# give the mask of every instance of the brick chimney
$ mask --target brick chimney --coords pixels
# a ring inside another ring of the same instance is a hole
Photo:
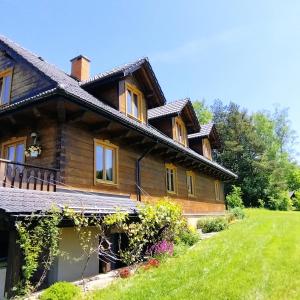
[[[80,81],[84,81],[90,78],[90,60],[86,57],[82,55],[80,55],[70,60],[71,62],[71,75],[72,77],[77,79]]]

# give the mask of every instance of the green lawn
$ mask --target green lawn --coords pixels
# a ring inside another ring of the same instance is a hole
[[[181,256],[170,259],[157,269],[141,273],[125,280],[119,280],[111,286],[103,290],[92,293],[92,299],[129,299],[133,300],[140,299],[231,299],[300,299],[300,212],[275,212],[263,210],[247,210],[247,219],[233,225],[229,229],[222,232],[210,239],[201,242]]]

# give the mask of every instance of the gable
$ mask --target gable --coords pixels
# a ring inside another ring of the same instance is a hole
[[[101,73],[86,81],[80,83],[80,86],[90,93],[99,89],[103,88],[103,86],[109,85],[114,82],[117,84],[121,81],[126,80],[130,81],[134,81],[144,94],[147,104],[148,108],[152,108],[166,104],[166,100],[157,79],[155,74],[147,58],[143,58],[132,63],[121,66],[113,69],[107,72]]]
[[[51,82],[44,77],[36,71],[25,62],[22,61],[5,51],[3,47],[0,42],[0,73],[8,69],[12,69],[12,78],[10,99],[10,103],[17,102],[36,94],[47,89],[51,88]]]

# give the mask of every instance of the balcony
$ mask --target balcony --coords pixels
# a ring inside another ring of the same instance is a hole
[[[58,171],[57,169],[40,167],[32,165],[20,163],[15,162],[3,159],[0,159],[0,186],[5,187],[17,188],[22,189],[43,191],[50,192],[48,191],[56,192],[56,183]]]

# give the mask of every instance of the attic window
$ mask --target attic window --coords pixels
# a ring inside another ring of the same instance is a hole
[[[180,143],[185,146],[187,146],[187,135],[186,128],[184,123],[181,119],[181,118],[178,117],[174,119],[174,128],[173,126],[174,139]]]
[[[136,119],[141,120],[142,116],[141,112],[142,96],[141,92],[137,89],[131,85],[127,84],[126,85],[126,114]]]
[[[10,100],[11,91],[12,77],[12,70],[10,69],[2,72],[0,72],[0,105],[2,105],[9,104]]]

